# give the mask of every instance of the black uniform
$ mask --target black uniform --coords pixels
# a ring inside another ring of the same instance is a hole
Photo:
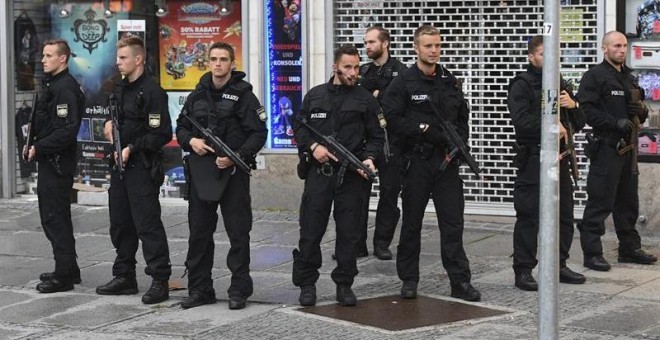
[[[117,253],[113,268],[113,276],[135,279],[136,273],[136,260],[135,256],[140,240],[146,265],[145,273],[156,280],[169,280],[171,269],[167,239],[161,217],[161,208],[159,200],[160,189],[163,179],[161,160],[162,147],[172,139],[172,128],[168,108],[167,95],[154,79],[143,73],[138,79],[129,83],[126,78],[116,85],[115,92],[118,98],[119,128],[122,147],[132,147],[122,181],[117,170],[111,172],[111,186],[109,190],[110,236]]]
[[[79,269],[77,264],[70,205],[70,194],[76,167],[77,141],[77,133],[80,126],[85,104],[85,96],[80,89],[80,85],[70,73],[68,68],[53,76],[46,76],[43,93],[39,97],[33,129],[35,138],[34,146],[38,163],[38,185],[37,189],[40,215],[42,226],[47,237],[52,244],[55,261],[55,276],[62,282],[72,281],[73,276],[79,276]]]
[[[600,238],[605,232],[604,220],[611,212],[619,242],[619,254],[628,254],[641,247],[640,237],[635,227],[639,212],[638,187],[638,175],[633,173],[631,165],[632,151],[621,155],[617,153],[621,140],[628,141],[630,137],[617,129],[617,120],[629,118],[627,106],[630,101],[630,89],[639,89],[630,72],[631,70],[624,65],[621,71],[617,71],[610,63],[605,60],[600,64],[595,66],[585,73],[580,83],[578,94],[579,101],[586,115],[587,123],[593,127],[593,142],[589,144],[585,151],[590,159],[590,166],[587,181],[588,200],[584,211],[582,223],[578,226],[581,236],[581,243],[585,258],[604,254]],[[642,121],[646,118],[640,117]]]
[[[464,224],[463,213],[464,209],[463,182],[458,173],[459,164],[455,160],[442,172],[439,168],[450,146],[444,138],[438,121],[427,99],[431,99],[445,119],[453,123],[456,127],[458,133],[466,142],[468,138],[468,119],[469,111],[458,81],[451,73],[440,65],[436,65],[436,73],[434,77],[425,76],[415,64],[392,81],[383,100],[383,105],[388,123],[388,131],[402,140],[405,172],[403,176],[403,219],[397,257],[397,270],[400,280],[419,282],[419,263],[421,228],[425,210],[430,196],[433,198],[441,235],[441,253],[443,264],[453,285],[471,281],[471,277],[468,260],[464,251],[462,238]],[[430,124],[428,130],[422,134],[420,123]]]
[[[186,265],[189,272],[189,290],[191,294],[196,291],[209,296],[215,296],[211,274],[214,255],[214,246],[213,235],[216,229],[218,218],[217,209],[220,204],[223,220],[231,245],[227,258],[227,265],[232,273],[231,285],[228,290],[228,296],[249,297],[253,292],[253,283],[249,274],[250,254],[249,244],[252,219],[249,175],[234,167],[220,170],[215,163],[217,157],[210,153],[204,156],[197,155],[191,148],[190,141],[193,137],[202,138],[201,133],[193,128],[191,123],[181,115],[190,114],[203,126],[208,127],[218,137],[234,150],[248,163],[253,163],[255,155],[263,146],[267,137],[266,118],[263,108],[252,91],[252,86],[243,80],[245,73],[233,71],[230,79],[222,89],[213,88],[211,72],[203,75],[194,92],[188,96],[182,112],[177,121],[176,133],[179,143],[184,150],[189,152],[190,178],[185,178],[189,182],[190,190],[188,215],[190,229],[189,248],[186,261]]]
[[[379,199],[377,210],[373,244],[375,248],[387,249],[391,244],[400,215],[400,210],[398,206],[398,199],[401,189],[400,160],[401,155],[396,146],[395,140],[392,135],[388,140],[390,154],[386,156],[384,152],[377,157],[375,164],[378,170],[379,178]],[[372,62],[362,65],[360,69],[361,78],[360,85],[372,93],[378,89],[377,102],[381,103],[386,90],[392,79],[407,69],[405,65],[396,59],[390,56],[383,65],[377,66]],[[363,213],[359,224],[361,232],[360,239],[358,243],[357,254],[367,254],[367,230],[369,203],[372,188],[371,183],[367,182],[363,204]],[[384,118],[380,124],[385,125]]]
[[[346,169],[341,185],[337,186],[340,167],[336,162],[320,164],[313,157],[310,148],[318,139],[296,119],[294,126],[294,132],[299,151],[309,162],[309,168],[300,177],[306,177],[300,212],[300,234],[299,249],[293,250],[293,283],[297,286],[313,286],[319,277],[318,269],[322,266],[320,243],[326,230],[331,209],[334,201],[334,219],[336,223],[336,238],[335,253],[337,265],[330,276],[337,285],[351,285],[358,272],[356,262],[356,248],[360,233],[358,223],[364,198],[364,186],[367,181],[354,171]],[[312,88],[305,96],[299,119],[305,119],[320,132],[327,135],[335,134],[337,141],[362,160],[375,159],[381,151],[384,143],[384,132],[379,126],[377,117],[379,106],[373,95],[360,86],[333,85],[334,76],[329,82]]]
[[[510,82],[507,103],[515,131],[515,136],[518,147],[517,154],[514,159],[514,166],[518,168],[514,189],[514,206],[517,218],[514,228],[514,240],[513,267],[516,272],[532,270],[538,262],[536,258],[539,223],[540,146],[542,114],[541,110],[542,94],[542,71],[529,64],[526,71],[518,75]],[[559,198],[560,206],[560,266],[564,267],[568,258],[574,232],[573,199],[573,188],[570,170],[569,157],[564,157],[560,162],[560,194]],[[579,131],[585,126],[585,117],[581,109],[577,108],[569,110],[562,108],[561,117],[562,122],[566,127],[568,123],[565,119],[569,119],[575,132]],[[560,83],[560,89],[565,90],[572,96],[572,90],[567,87],[563,79]],[[562,142],[562,152],[565,146]]]

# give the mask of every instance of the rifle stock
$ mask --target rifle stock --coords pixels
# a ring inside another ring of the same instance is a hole
[[[211,130],[202,126],[195,119],[190,116],[185,109],[182,114],[191,124],[201,132],[205,139],[212,147],[217,157],[228,157],[233,161],[234,165],[244,172],[251,176],[251,168],[243,161],[239,155],[235,152],[225,143],[219,138],[213,134]]]
[[[443,117],[432,101],[430,96],[426,98],[434,113],[438,119],[445,135],[446,135],[453,145],[451,146],[452,150],[446,155],[444,160],[439,169],[443,171],[456,155],[460,153],[463,158],[476,177],[480,179],[480,174],[481,170],[473,156],[469,153],[469,148],[458,134],[454,125]]]
[[[375,172],[361,161],[351,152],[347,149],[332,136],[326,136],[307,123],[306,119],[298,117],[298,119],[304,126],[321,140],[321,144],[328,148],[333,154],[339,158],[339,162],[346,164],[356,171],[361,170],[366,174],[369,181],[373,182],[376,176]]]

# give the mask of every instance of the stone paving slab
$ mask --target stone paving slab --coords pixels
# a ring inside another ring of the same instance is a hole
[[[617,299],[609,301],[604,301],[602,305],[594,310],[588,310],[562,321],[561,324],[573,327],[592,330],[607,331],[613,331],[624,334],[641,334],[652,328],[657,327],[660,323],[660,303],[626,299]]]
[[[660,277],[625,291],[619,294],[621,296],[649,300],[654,300],[660,302]]]
[[[97,299],[97,297],[72,293],[61,293],[56,296],[42,295],[35,291],[33,298],[17,304],[10,305],[0,309],[0,322],[17,323],[28,323],[43,319],[71,308],[86,304]]]
[[[267,312],[279,307],[275,305],[250,303],[244,310],[232,311],[224,308],[220,308],[216,305],[207,305],[187,310],[179,309],[158,311],[146,315],[140,316],[119,324],[114,324],[100,330],[107,331],[114,331],[135,333],[139,334],[142,333],[156,335],[169,335],[192,336],[209,330],[219,326],[229,324],[236,321]]]
[[[0,323],[0,340],[25,338],[29,339],[34,338],[35,335],[45,332],[47,328],[21,325],[8,324],[4,324]]]

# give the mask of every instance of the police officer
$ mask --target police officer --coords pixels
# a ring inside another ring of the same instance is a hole
[[[211,71],[202,76],[194,92],[189,95],[178,119],[176,131],[179,144],[184,150],[189,152],[189,174],[185,176],[190,189],[188,210],[190,233],[186,266],[188,271],[189,297],[182,302],[182,308],[189,308],[215,303],[216,299],[211,273],[213,265],[214,251],[213,235],[216,229],[218,218],[217,209],[220,205],[225,228],[231,244],[226,264],[232,273],[231,284],[228,291],[230,309],[241,309],[245,307],[247,298],[253,294],[253,282],[249,274],[250,254],[249,233],[252,226],[252,219],[249,175],[235,167],[233,162],[227,156],[217,157],[212,147],[183,115],[189,115],[200,124],[210,130],[248,163],[254,164],[254,156],[264,145],[267,135],[265,111],[252,91],[252,86],[243,79],[246,73],[235,71],[235,53],[231,45],[218,41],[209,47],[209,60]]]
[[[81,283],[80,270],[77,264],[70,205],[70,192],[76,167],[77,133],[80,126],[86,98],[80,89],[80,85],[68,71],[68,62],[71,52],[66,41],[58,39],[44,42],[42,64],[46,75],[43,94],[39,98],[35,112],[35,119],[33,127],[34,143],[28,151],[28,160],[35,160],[39,163],[38,170],[38,185],[37,190],[40,216],[43,229],[52,246],[55,262],[55,272],[41,274],[36,289],[43,293],[51,293],[72,290],[74,283]]]
[[[585,151],[591,161],[587,181],[588,200],[584,211],[582,223],[577,226],[581,235],[580,240],[584,255],[584,267],[601,271],[609,271],[611,266],[603,256],[602,244],[600,238],[605,232],[604,220],[611,212],[619,241],[618,254],[618,261],[642,264],[651,264],[657,261],[657,257],[642,250],[640,236],[635,226],[639,213],[638,184],[638,172],[636,160],[630,159],[636,155],[630,149],[638,146],[626,147],[630,142],[630,133],[637,133],[636,123],[641,123],[646,119],[647,110],[640,100],[645,97],[625,64],[627,48],[627,39],[621,32],[612,31],[605,34],[602,42],[603,62],[593,67],[584,74],[579,86],[578,99],[586,115],[587,124],[593,127],[593,137]]]
[[[455,126],[459,135],[466,141],[469,135],[468,124],[469,111],[461,89],[461,84],[448,70],[438,64],[441,42],[439,30],[429,25],[422,25],[414,33],[414,48],[417,55],[416,63],[391,82],[383,101],[383,106],[388,123],[388,131],[404,142],[403,152],[406,156],[402,195],[403,203],[403,220],[396,262],[398,275],[403,282],[401,296],[408,299],[416,298],[419,278],[419,261],[422,221],[429,197],[433,198],[441,235],[441,257],[451,283],[451,296],[470,301],[478,301],[481,295],[470,283],[471,275],[462,240],[464,223],[463,216],[464,207],[463,186],[459,173],[459,165],[457,160],[451,162],[443,172],[439,168],[451,144],[444,135],[431,105],[435,105],[445,119]]]
[[[152,284],[142,298],[144,304],[155,304],[169,299],[168,282],[171,272],[167,239],[161,217],[159,198],[160,189],[163,179],[160,150],[172,139],[172,130],[167,101],[167,95],[154,79],[145,74],[144,67],[145,57],[144,42],[138,37],[134,36],[122,39],[117,44],[117,67],[124,78],[115,88],[115,94],[118,99],[118,126],[122,150],[115,150],[115,163],[117,159],[117,153],[121,151],[125,170],[122,176],[117,167],[111,173],[111,186],[109,190],[110,235],[117,254],[112,271],[114,278],[109,282],[96,288],[97,293],[103,295],[115,295],[134,294],[138,292],[136,277],[136,260],[135,256],[140,240],[147,267],[144,272],[152,278]],[[112,121],[107,121],[104,129],[105,137],[112,141]]]
[[[381,260],[392,260],[392,254],[389,249],[400,215],[400,211],[398,207],[398,199],[401,188],[399,157],[401,152],[397,150],[394,138],[387,138],[388,145],[376,159],[375,163],[379,171],[379,200],[377,208],[373,243],[374,255]],[[381,102],[386,90],[392,79],[407,69],[405,65],[389,54],[390,36],[389,31],[380,26],[373,26],[367,29],[364,40],[367,56],[373,61],[360,66],[360,85],[370,92]],[[368,256],[367,243],[367,230],[369,203],[372,188],[371,183],[365,181],[365,198],[363,202],[363,213],[359,223],[361,234],[358,244],[357,257]],[[387,125],[383,118],[380,122],[383,128]]]
[[[352,45],[343,45],[334,52],[333,75],[329,82],[312,88],[305,96],[302,108],[294,125],[294,133],[303,162],[308,167],[298,175],[305,180],[300,212],[300,234],[299,247],[293,251],[293,283],[301,289],[299,301],[304,307],[316,304],[316,283],[322,263],[320,244],[327,227],[330,212],[334,201],[334,219],[336,223],[336,242],[335,251],[337,266],[330,276],[337,286],[336,299],[343,306],[353,306],[358,302],[351,288],[358,271],[356,261],[356,248],[359,237],[358,223],[364,198],[365,173],[347,170],[339,165],[338,158],[319,142],[320,138],[299,122],[305,120],[322,134],[335,135],[336,140],[375,172],[374,161],[383,148],[384,134],[378,123],[379,106],[375,98],[364,88],[356,86],[359,72],[359,51]]]
[[[539,182],[540,170],[541,104],[543,53],[543,36],[533,36],[528,43],[528,55],[529,63],[526,71],[519,74],[510,82],[507,102],[514,128],[517,147],[517,154],[513,163],[518,169],[514,190],[514,206],[517,218],[514,228],[513,247],[513,266],[515,274],[515,286],[523,290],[536,291],[538,286],[531,273],[538,262],[536,259],[539,224]],[[572,271],[566,264],[574,232],[573,199],[573,189],[569,162],[570,156],[563,156],[560,161],[560,197],[560,264],[559,278],[562,283],[582,284],[587,280],[583,275]],[[560,137],[563,140],[574,136],[568,136],[568,131],[580,131],[585,125],[584,114],[573,96],[572,91],[562,78],[560,100],[561,114]],[[567,150],[565,140],[561,148],[562,153]],[[570,125],[573,129],[565,128]]]

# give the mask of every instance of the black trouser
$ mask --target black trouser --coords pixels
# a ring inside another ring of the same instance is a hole
[[[400,216],[400,210],[398,207],[398,200],[401,189],[401,177],[400,162],[397,156],[392,155],[386,162],[384,154],[380,153],[376,159],[376,165],[378,170],[379,184],[379,199],[377,209],[373,242],[374,247],[389,248],[394,237],[395,230]],[[363,203],[362,215],[359,226],[361,234],[358,244],[357,253],[364,253],[367,248],[367,229],[368,213],[372,186],[369,182],[365,192],[365,197]]]
[[[513,244],[513,268],[516,273],[527,270],[532,270],[537,264],[537,241],[539,230],[539,195],[540,159],[538,154],[530,154],[523,167],[518,171],[514,189],[514,207],[516,211],[516,222],[514,227]],[[559,197],[559,212],[560,216],[559,227],[559,244],[560,266],[565,266],[568,258],[574,232],[573,197],[573,187],[568,160],[564,159],[560,162]]]
[[[639,234],[635,228],[635,224],[639,213],[638,186],[638,175],[632,175],[631,161],[632,153],[628,152],[622,156],[618,155],[615,147],[601,141],[595,156],[591,161],[587,181],[587,188],[588,198],[581,224],[579,225],[581,245],[585,256],[595,256],[603,254],[602,244],[600,238],[605,232],[604,221],[611,212],[619,244],[619,253],[624,254],[640,248],[641,242]]]
[[[110,235],[117,254],[113,267],[113,276],[122,277],[136,277],[136,260],[135,256],[140,240],[142,243],[142,248],[147,267],[145,273],[159,280],[168,280],[171,274],[171,268],[167,238],[161,218],[161,208],[159,200],[159,187],[155,185],[151,178],[150,169],[146,168],[141,159],[141,154],[135,154],[129,160],[122,180],[120,179],[117,171],[111,171],[111,186],[109,190]]]
[[[39,212],[42,226],[46,236],[51,243],[55,261],[55,274],[62,280],[69,280],[72,275],[79,272],[76,257],[75,242],[71,217],[71,207],[70,198],[76,161],[74,156],[62,156],[59,161],[59,165],[62,172],[61,176],[57,173],[53,164],[45,160],[39,161],[37,190],[38,198]]]
[[[320,244],[327,228],[330,213],[334,201],[333,217],[336,224],[336,231],[335,254],[338,266],[332,271],[331,278],[336,284],[352,285],[354,278],[358,273],[356,261],[356,247],[359,237],[358,222],[361,212],[365,180],[352,170],[346,170],[342,185],[337,189],[337,168],[331,177],[318,172],[318,166],[311,166],[305,184],[301,202],[300,215],[300,234],[299,247],[293,251],[293,283],[297,286],[314,285],[320,276],[318,270],[322,264],[322,258]]]
[[[440,151],[434,151],[430,159],[422,159],[417,156],[412,156],[408,169],[403,177],[403,219],[397,257],[397,272],[400,279],[406,281],[419,281],[419,263],[422,221],[429,198],[433,198],[440,231],[441,259],[452,284],[469,281],[471,277],[468,260],[463,247],[464,209],[463,182],[458,173],[458,167],[454,161],[442,172],[438,169],[444,156]]]
[[[212,274],[215,246],[213,236],[217,228],[218,216],[217,210],[219,204],[227,236],[230,241],[230,249],[227,256],[227,266],[232,274],[231,282],[228,292],[228,296],[239,295],[247,298],[253,294],[253,282],[250,276],[250,237],[249,233],[252,227],[252,217],[249,175],[237,169],[229,180],[226,188],[219,201],[205,201],[200,199],[195,188],[195,179],[191,178],[190,188],[191,190],[188,214],[190,231],[188,252],[186,262],[188,273],[189,291],[207,291],[213,287]]]

